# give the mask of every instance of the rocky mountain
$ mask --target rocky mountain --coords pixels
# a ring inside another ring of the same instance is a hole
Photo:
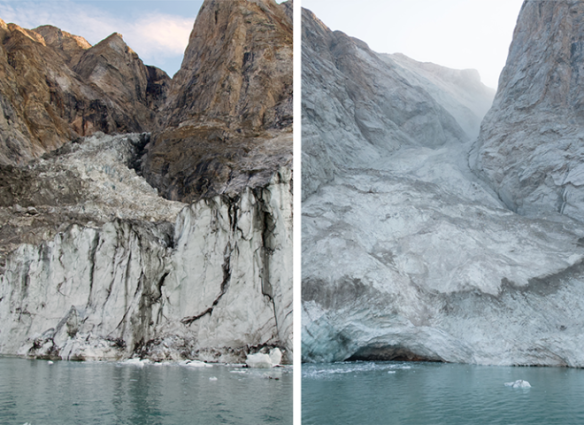
[[[431,64],[421,64],[402,55],[380,55],[370,50],[366,44],[339,31],[331,31],[308,10],[303,10],[302,79],[310,83],[303,87],[303,174],[303,198],[315,192],[319,186],[331,180],[338,170],[355,167],[367,168],[389,152],[398,150],[403,146],[439,147],[450,141],[462,142],[472,138],[494,94],[481,83],[476,72],[451,70]]]
[[[69,140],[101,131],[106,133],[125,132],[138,132],[153,130],[154,113],[164,96],[164,92],[156,89],[169,78],[160,70],[149,70],[124,42],[119,34],[114,34],[92,48],[83,38],[63,32],[54,27],[43,26],[33,30],[28,30],[0,21],[0,81],[0,106],[3,112],[0,119],[0,164],[7,165],[22,164],[62,145]],[[127,87],[125,82],[132,82]]]
[[[431,64],[421,64],[401,55],[382,55],[370,51],[362,42],[330,30],[307,10],[303,14],[303,161],[310,157],[308,170],[303,169],[303,188],[307,188],[302,207],[302,356],[304,361],[375,360],[421,360],[500,365],[556,365],[582,367],[584,300],[583,286],[584,234],[580,221],[549,208],[545,214],[522,216],[502,201],[496,186],[468,164],[471,152],[487,152],[480,144],[486,135],[507,133],[509,139],[521,140],[544,114],[534,115],[536,109],[526,109],[523,118],[531,126],[522,126],[508,111],[495,115],[500,105],[514,105],[518,95],[506,94],[506,80],[522,85],[522,78],[542,71],[542,60],[519,54],[508,61],[521,70],[514,74],[507,67],[491,110],[480,126],[479,145],[475,145],[477,126],[490,99],[473,71],[453,71]],[[565,18],[576,19],[572,2],[526,2],[522,10],[510,55],[519,49],[557,55],[544,35],[549,28],[562,28],[554,37],[576,37]],[[512,160],[516,169],[536,167],[534,163],[511,158],[511,145],[505,158],[484,155],[495,175],[505,176]],[[537,148],[559,153],[566,142],[559,136],[552,145]],[[539,81],[532,91],[552,90]],[[547,120],[539,123],[541,134],[545,133]],[[527,178],[521,187],[539,181]],[[542,13],[548,9],[556,11],[554,15]],[[515,203],[522,193],[514,191]],[[522,28],[533,28],[529,36]]]
[[[507,207],[521,214],[534,215],[556,211],[580,220],[584,219],[583,167],[582,162],[583,149],[584,95],[580,89],[584,76],[582,72],[584,37],[584,4],[577,1],[544,2],[528,1],[523,4],[506,65],[500,78],[499,89],[493,107],[483,122],[481,133],[472,156],[472,165],[495,190]]]
[[[4,113],[0,173],[0,353],[44,358],[116,360],[136,356],[157,361],[191,359],[241,363],[249,353],[280,347],[287,362],[292,360],[292,229],[291,108],[291,39],[271,22],[291,30],[287,7],[270,0],[221,2],[206,0],[196,21],[182,68],[173,81],[163,71],[145,65],[116,32],[93,47],[81,38],[46,25],[29,31],[12,24],[4,25],[1,66],[6,77],[0,83],[0,100]],[[231,166],[228,180],[213,172],[214,162]],[[241,93],[233,98],[233,88],[226,83],[240,81]],[[176,169],[189,171],[188,178],[169,177]],[[213,137],[223,129],[238,140]],[[226,27],[240,38],[225,39]],[[205,188],[196,182],[202,177],[208,179]],[[229,103],[236,98],[241,100],[236,108]],[[252,127],[244,119],[255,116]]]
[[[244,187],[266,184],[281,165],[291,163],[292,123],[292,20],[286,13],[286,7],[271,1],[250,1],[239,0],[230,2],[218,1],[205,3],[200,10],[180,69],[170,84],[167,102],[162,111],[162,126],[154,135],[143,162],[143,170],[146,178],[169,198],[191,201],[199,196],[212,196],[217,194],[238,192]]]

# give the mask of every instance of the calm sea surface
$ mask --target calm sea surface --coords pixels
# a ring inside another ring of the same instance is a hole
[[[0,424],[33,425],[58,424],[141,424],[292,424],[292,386],[293,376],[291,367],[264,370],[217,366],[210,368],[147,365],[143,367],[102,362],[56,362],[51,365],[46,361],[0,357]]]
[[[413,424],[417,425],[500,424],[510,425],[517,424],[541,425],[562,424],[584,424],[584,370],[561,368],[491,367],[432,363],[370,362],[345,362],[330,364],[303,364],[302,369],[302,425],[351,424],[367,425],[388,424]],[[505,387],[504,383],[519,380],[527,380],[533,387],[526,389]]]

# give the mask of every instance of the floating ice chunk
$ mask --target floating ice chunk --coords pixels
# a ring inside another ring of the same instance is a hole
[[[246,360],[246,365],[251,368],[270,368],[279,365],[281,361],[282,357],[282,352],[277,347],[270,350],[269,354],[259,353],[252,354],[248,354]]]
[[[212,381],[217,381],[217,377],[210,377],[209,380]]]
[[[514,388],[531,388],[531,386],[529,382],[524,380],[519,380],[512,382],[508,382],[503,385]]]
[[[184,363],[182,365],[190,367],[213,367],[213,365],[206,363],[202,361],[194,360],[190,361],[187,361]]]
[[[275,366],[280,364],[282,358],[282,354],[279,348],[276,347],[270,351],[269,355],[272,365]]]
[[[47,363],[49,365],[55,364],[54,363],[54,362],[49,360]]]
[[[269,368],[273,367],[271,359],[269,355],[261,353],[254,354],[248,354],[246,360],[246,364],[251,368]]]

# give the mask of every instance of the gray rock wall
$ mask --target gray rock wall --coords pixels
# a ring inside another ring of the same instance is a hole
[[[499,88],[492,108],[483,121],[480,134],[471,156],[471,165],[496,191],[507,207],[521,214],[533,215],[552,212],[559,212],[580,220],[584,219],[583,167],[582,163],[584,131],[584,95],[581,89],[584,76],[582,72],[584,37],[584,3],[577,1],[528,1],[524,2],[515,31],[506,65],[500,77]]]

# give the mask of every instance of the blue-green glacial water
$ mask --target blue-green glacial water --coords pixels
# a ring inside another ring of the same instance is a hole
[[[527,424],[531,425],[574,424],[584,424],[584,370],[563,368],[521,367],[496,367],[433,363],[369,362],[343,362],[331,364],[303,364],[302,369],[302,424],[334,425],[351,424],[368,425],[389,424],[436,425]],[[511,388],[503,384],[521,379],[528,381],[532,388]]]
[[[292,367],[286,367],[267,370],[238,368],[226,366],[214,366],[210,368],[197,368],[173,365],[163,366],[147,365],[142,367],[103,362],[55,362],[51,365],[46,361],[0,357],[0,424],[62,425],[73,424],[138,424],[142,425],[167,424],[292,424]]]

